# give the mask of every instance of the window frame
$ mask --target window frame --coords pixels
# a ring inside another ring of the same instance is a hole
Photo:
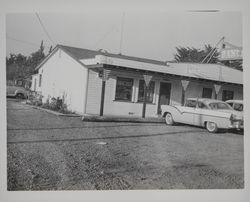
[[[140,79],[138,84],[138,88],[137,101],[138,103],[142,103],[144,102],[143,98],[144,100],[144,87],[145,81],[142,79]],[[149,97],[147,94],[146,98],[146,103],[151,104],[155,103],[154,102],[155,90],[156,82],[154,81],[150,81],[148,89],[148,91],[146,92],[151,93],[149,92],[150,88],[150,85],[153,84],[152,91],[152,101],[149,101],[147,98],[150,98],[150,94]],[[142,100],[141,100],[139,95],[140,93],[140,83],[143,83],[142,87],[143,95]]]
[[[42,83],[42,74],[39,74],[39,87],[41,87]]]
[[[133,96],[134,86],[134,82],[135,84],[134,78],[121,76],[117,76],[116,79],[115,86],[115,90],[114,101],[128,102],[132,102]],[[130,80],[132,81],[132,83],[130,91],[131,95],[130,94],[130,99],[122,99],[117,97],[117,89],[119,81],[119,79]]]
[[[186,100],[185,105],[183,106],[191,108],[196,108],[197,106],[197,100]],[[194,107],[192,106],[188,106],[186,105],[190,102],[194,102],[195,103]]]
[[[213,94],[213,89],[209,87],[203,87],[202,92],[202,98],[212,98]],[[205,90],[209,90],[210,91],[209,94],[211,91],[211,96],[209,97],[204,96],[204,90],[207,92],[209,92]]]

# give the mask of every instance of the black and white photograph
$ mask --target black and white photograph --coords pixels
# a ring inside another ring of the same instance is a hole
[[[28,12],[10,12],[5,14],[5,37],[6,42],[5,67],[6,79],[5,83],[6,95],[6,186],[8,193],[19,191],[82,191],[181,190],[244,190],[245,184],[244,138],[246,134],[244,116],[244,87],[243,79],[245,68],[243,57],[243,12],[238,10],[194,9],[179,11],[160,11],[127,10],[107,11],[93,10],[82,12],[44,12],[40,11]]]

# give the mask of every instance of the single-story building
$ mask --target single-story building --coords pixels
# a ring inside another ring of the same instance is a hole
[[[41,63],[37,68],[37,74],[32,77],[32,89],[42,94],[44,103],[48,97],[62,97],[69,110],[82,114],[97,114],[127,116],[141,116],[143,112],[143,102],[145,97],[147,102],[146,107],[146,116],[158,116],[160,113],[160,106],[163,104],[179,105],[183,103],[185,98],[194,97],[199,97],[214,98],[222,100],[237,99],[243,99],[243,72],[220,64],[181,63],[165,62],[148,59],[109,53],[103,50],[97,51],[66,46],[61,45],[57,45],[54,49]]]

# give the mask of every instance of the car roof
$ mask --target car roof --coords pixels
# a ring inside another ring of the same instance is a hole
[[[191,100],[198,101],[196,100],[203,102],[207,104],[217,102],[218,104],[218,102],[222,103],[226,103],[224,101],[208,98],[188,98],[185,100]]]
[[[225,102],[230,103],[236,103],[243,104],[243,100],[228,100]]]

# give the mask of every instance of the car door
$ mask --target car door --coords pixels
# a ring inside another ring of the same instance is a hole
[[[193,125],[194,123],[194,116],[196,105],[196,100],[187,100],[185,104],[186,105],[182,107],[181,120],[182,118],[181,122],[184,123]]]
[[[204,103],[201,101],[197,101],[197,103],[196,107],[194,111],[194,125],[200,126],[204,125],[203,124],[204,115],[206,115],[208,108],[205,103]]]

